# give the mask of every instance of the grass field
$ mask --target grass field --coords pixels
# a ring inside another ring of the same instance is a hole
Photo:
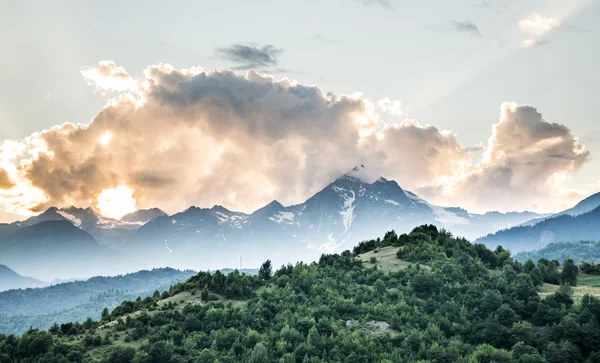
[[[396,254],[399,249],[399,247],[386,246],[378,250],[378,252],[372,251],[359,255],[359,259],[367,266],[376,266],[386,272],[398,270],[403,269],[407,267],[413,263],[407,261],[401,260],[396,257]],[[371,257],[376,257],[376,263],[370,263]],[[425,266],[421,267],[429,268]]]
[[[585,274],[581,274],[578,279],[578,285],[582,285],[581,286],[585,285],[593,287],[600,287],[600,276],[589,275]]]
[[[587,285],[579,285],[573,288],[573,297],[581,297],[587,294],[595,296],[600,296],[600,287],[596,287]],[[558,285],[549,284],[545,283],[537,290],[541,295],[545,295],[553,293],[558,289]]]

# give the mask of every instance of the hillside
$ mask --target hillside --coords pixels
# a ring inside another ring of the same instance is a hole
[[[193,275],[194,271],[181,271],[168,268],[163,268],[112,277],[95,277],[87,280],[59,284],[43,288],[0,292],[0,333],[10,334],[24,332],[30,327],[36,327],[47,329],[54,322],[82,321],[89,317],[99,319],[103,307],[114,308],[124,300],[134,299],[140,296],[144,297],[153,294],[155,290],[163,291],[177,282],[183,281]]]
[[[595,262],[600,261],[600,242],[594,241],[581,241],[577,242],[563,242],[550,244],[541,249],[532,251],[518,253],[513,257],[519,261],[524,262],[531,258],[535,262],[543,258],[551,260],[563,261],[567,259],[571,259],[578,264],[582,262]]]
[[[490,251],[482,245],[473,245],[463,239],[453,238],[431,226],[422,226],[407,234],[387,233],[383,239],[366,241],[340,255],[323,255],[317,263],[284,266],[272,274],[265,264],[257,277],[235,272],[229,275],[202,272],[174,286],[166,293],[123,303],[97,322],[55,325],[49,332],[33,330],[16,339],[0,336],[0,356],[10,362],[27,358],[29,362],[55,361],[150,362],[409,362],[561,362],[598,361],[600,300],[590,296],[582,296],[575,305],[572,290],[567,284],[541,297],[537,290],[558,277],[558,282],[576,283],[577,277],[570,274],[556,276],[556,266],[552,264],[524,265],[513,261],[506,250]],[[382,252],[382,260],[393,262],[393,251],[403,264],[386,272],[369,258]]]
[[[502,230],[476,240],[477,243],[483,243],[489,247],[493,248],[498,245],[501,245],[515,253],[528,250],[539,249],[549,244],[557,242],[565,242],[593,240],[600,240],[600,207],[589,212],[575,216],[566,214],[551,218],[546,219],[533,225],[520,226]]]
[[[5,265],[0,265],[0,292],[5,290],[14,289],[22,289],[35,287],[39,287],[47,285],[47,283],[39,280],[27,277],[22,276],[17,273]]]

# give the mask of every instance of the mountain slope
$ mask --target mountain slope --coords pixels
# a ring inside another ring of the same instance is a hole
[[[600,207],[589,212],[575,216],[565,214],[543,220],[535,225],[527,225],[519,226],[497,232],[478,239],[476,242],[485,244],[490,247],[498,245],[508,248],[513,252],[519,252],[529,250],[542,248],[550,243],[559,242],[594,240],[600,240]]]
[[[13,289],[23,289],[35,287],[41,287],[47,285],[47,283],[33,278],[27,277],[22,276],[17,273],[5,265],[0,265],[0,292],[3,291]]]
[[[130,259],[124,257],[121,253],[98,244],[90,234],[76,227],[71,222],[63,221],[44,221],[18,230],[0,239],[0,263],[9,264],[14,268],[36,278],[47,280],[58,278],[72,278],[124,272],[133,267]]]

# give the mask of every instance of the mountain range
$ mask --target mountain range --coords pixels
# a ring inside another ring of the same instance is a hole
[[[24,288],[29,288],[46,286],[47,283],[33,278],[27,277],[22,276],[7,266],[5,265],[0,265],[0,292],[11,289]]]
[[[536,249],[540,249],[549,244],[559,242],[595,241],[600,240],[600,192],[585,199],[572,208],[568,209],[545,218],[537,218],[517,226],[492,233],[476,240],[477,243],[483,243],[490,247],[494,247],[498,245],[508,248],[513,252],[519,252]]]
[[[365,181],[366,168],[362,165],[352,169],[300,204],[285,206],[275,200],[250,214],[233,211],[219,205],[208,208],[191,207],[179,213],[168,215],[159,209],[141,210],[117,220],[103,217],[90,208],[51,208],[39,215],[24,221],[0,226],[0,262],[44,280],[130,272],[138,269],[169,266],[187,269],[210,269],[241,265],[255,268],[268,257],[276,264],[302,260],[314,260],[324,253],[338,252],[384,231],[393,229],[400,234],[422,224],[433,224],[446,229],[457,235],[472,238],[524,223],[545,216],[529,212],[515,213],[490,212],[483,214],[470,213],[462,208],[437,206],[402,188],[394,181],[380,177],[373,181]]]

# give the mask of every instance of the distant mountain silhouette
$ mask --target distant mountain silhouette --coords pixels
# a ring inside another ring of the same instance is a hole
[[[127,270],[127,260],[121,253],[101,245],[88,233],[76,227],[71,222],[64,221],[45,221],[19,229],[0,240],[0,263],[8,264],[19,271],[25,271],[28,275],[45,280],[50,280],[56,278],[67,278],[91,276],[112,273]]]
[[[499,231],[481,238],[476,241],[485,244],[489,247],[494,247],[499,244],[513,252],[518,252],[542,248],[550,243],[561,242],[595,240],[600,240],[600,206],[586,213],[573,216],[568,214],[564,214],[549,218],[535,224],[519,226]]]
[[[5,265],[0,265],[0,291],[3,291],[13,289],[21,289],[46,286],[47,283],[33,278],[27,277],[22,276]]]
[[[373,181],[365,181],[363,177],[366,171],[364,166],[359,166],[341,176],[301,204],[285,206],[275,200],[250,214],[234,212],[220,206],[209,208],[191,207],[184,211],[170,216],[157,217],[137,230],[134,235],[123,243],[114,247],[149,262],[158,261],[183,268],[216,268],[237,263],[241,255],[247,266],[257,266],[268,257],[279,263],[303,259],[308,260],[318,258],[322,253],[337,252],[364,239],[369,239],[383,231],[393,229],[399,232],[407,232],[417,225],[431,223],[447,229],[458,235],[474,236],[516,225],[540,215],[533,213],[500,213],[472,214],[461,208],[446,208],[430,204],[413,193],[404,190],[395,182],[381,177]]]

